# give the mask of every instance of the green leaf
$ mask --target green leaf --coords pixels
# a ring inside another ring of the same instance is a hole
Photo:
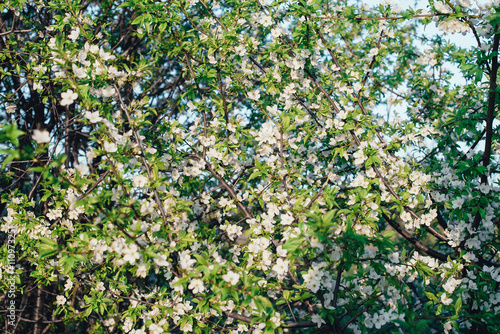
[[[144,21],[144,20],[143,16],[139,16],[137,17],[133,20],[131,24],[134,25],[142,24]]]
[[[329,224],[331,223],[335,215],[336,211],[337,210],[332,210],[323,216],[323,222],[328,225]]]
[[[383,237],[386,238],[392,238],[395,234],[396,236],[396,232],[392,230],[387,230],[389,231],[384,232]]]
[[[457,315],[458,315],[458,314],[462,307],[462,301],[461,297],[459,297],[456,302],[455,305],[455,311]]]
[[[199,263],[205,266],[208,266],[208,263],[206,258],[199,254],[193,253],[192,255],[197,259],[198,263]]]
[[[289,128],[290,124],[290,118],[289,116],[285,116],[283,119],[282,124],[283,129],[285,130]]]
[[[298,238],[290,238],[292,239],[288,239],[286,243],[282,246],[282,248],[288,251],[293,252],[302,245],[302,240]]]
[[[39,239],[43,244],[55,247],[56,245],[57,247],[57,242],[52,239],[44,237],[40,237]]]
[[[436,316],[440,315],[442,313],[443,305],[444,304],[439,304],[436,312]]]
[[[437,298],[433,293],[429,292],[425,292],[425,294],[427,297],[428,298],[433,301],[436,302],[439,300]]]
[[[181,278],[174,283],[173,282],[173,286],[180,286],[185,284],[186,282],[187,284],[188,279],[187,277],[183,277]]]
[[[75,258],[72,256],[65,256],[67,257],[63,257],[61,261],[60,259],[60,264],[64,265],[63,266],[62,274],[68,274],[72,269],[75,263]]]
[[[248,179],[248,181],[249,181],[257,177],[262,175],[263,173],[260,171],[256,171],[252,173]]]
[[[475,82],[477,83],[481,81],[483,76],[483,72],[481,68],[478,67],[476,70],[475,75]]]
[[[429,320],[419,320],[417,323],[415,328],[417,333],[424,333],[428,327]]]

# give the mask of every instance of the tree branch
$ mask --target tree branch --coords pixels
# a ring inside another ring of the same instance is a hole
[[[396,222],[390,218],[387,214],[383,213],[382,214],[385,219],[393,228],[395,230],[402,236],[411,243],[417,248],[417,250],[442,261],[447,261],[448,256],[431,248],[424,244],[420,241],[407,230],[401,226]]]

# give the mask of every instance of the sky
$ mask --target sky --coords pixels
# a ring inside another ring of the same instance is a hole
[[[478,46],[472,34],[469,32],[465,37],[461,34],[449,34],[445,36],[449,41],[458,46],[463,47],[473,47]],[[404,9],[411,7],[415,9],[425,9],[430,10],[427,0],[393,0],[392,3],[398,5]],[[430,34],[443,34],[443,32],[437,28],[434,24],[430,24],[421,31]],[[364,0],[363,2],[371,6],[380,4],[383,0]],[[472,5],[475,2],[482,4],[486,3],[489,1],[481,0],[477,1],[471,0]],[[353,4],[357,1],[353,0],[351,1]]]
[[[421,34],[432,35],[438,34],[442,36],[453,44],[463,48],[477,48],[477,43],[471,31],[464,35],[460,34],[444,34],[442,30],[438,29],[433,22],[425,27],[421,26]],[[392,118],[395,112],[404,119],[405,117],[406,104],[390,107],[382,105],[375,107],[374,112],[385,118],[387,117]],[[404,9],[411,7],[415,9],[430,9],[428,0],[393,0],[392,3],[396,4]],[[451,82],[457,84],[463,84],[465,81],[462,76],[458,67],[448,64],[446,67],[451,70],[455,70],[455,75]],[[371,7],[380,4],[383,0],[365,0],[362,2],[367,4]],[[484,0],[471,0],[472,7],[476,4],[474,3],[483,4],[489,2]],[[480,150],[484,149],[484,142],[480,142],[476,149]],[[435,144],[429,141],[426,141],[425,145],[432,148]],[[465,145],[461,145],[463,150],[467,151],[468,149]],[[354,5],[358,2],[355,0],[350,0]],[[391,2],[386,0],[385,2]]]

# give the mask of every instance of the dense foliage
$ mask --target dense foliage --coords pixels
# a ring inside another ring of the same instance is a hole
[[[500,333],[500,284],[499,239],[500,211],[498,105],[497,84],[500,12],[499,1],[481,6],[462,0],[431,1],[425,9],[404,9],[387,1],[374,7],[341,0],[276,1],[236,0],[55,0],[49,1],[5,0],[0,2],[0,147],[1,165],[0,282],[3,328],[12,333],[262,333]],[[445,34],[468,33],[478,44],[466,50],[445,40]],[[443,33],[432,37],[422,28],[436,24]],[[464,80],[456,80],[458,68]]]

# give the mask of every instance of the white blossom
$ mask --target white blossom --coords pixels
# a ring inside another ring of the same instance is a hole
[[[279,276],[283,276],[287,274],[288,270],[289,264],[288,260],[284,260],[280,258],[278,258],[275,265],[272,268],[272,270],[278,274]]]
[[[248,98],[252,100],[257,101],[260,99],[260,92],[258,90],[254,90],[254,91],[248,93]]]
[[[280,221],[282,225],[289,225],[293,223],[294,219],[294,217],[289,213],[285,213],[287,214],[282,214],[280,218],[281,218],[281,221]]]
[[[134,176],[133,177],[133,186],[136,187],[140,188],[145,187],[148,183],[148,178],[142,175],[136,175]]]
[[[105,151],[109,153],[113,153],[117,151],[117,146],[116,144],[112,142],[107,142],[107,141],[103,143],[103,147]]]
[[[56,301],[57,305],[62,305],[66,304],[66,302],[67,300],[65,296],[59,295],[56,297]]]
[[[70,39],[74,42],[79,37],[80,33],[80,28],[78,27],[73,27],[68,37]]]
[[[14,113],[16,110],[16,105],[10,104],[5,107],[7,113]]]
[[[192,293],[195,294],[205,291],[205,288],[203,283],[204,282],[199,279],[192,279],[189,284],[188,289],[192,290]]]
[[[99,116],[99,111],[92,112],[88,111],[86,111],[84,116],[92,123],[97,123],[101,121],[102,121],[103,118]]]
[[[68,91],[62,93],[61,96],[62,97],[61,104],[63,106],[68,106],[74,103],[74,101],[78,98],[78,94],[74,92],[70,89],[66,90]]]
[[[239,274],[230,270],[226,274],[222,276],[223,280],[232,285],[233,286],[237,284],[239,280],[240,276]]]
[[[49,131],[45,130],[41,130],[35,129],[33,132],[33,137],[32,135],[33,140],[39,144],[43,144],[51,142],[50,141],[50,135]]]
[[[326,324],[326,321],[323,319],[322,319],[320,315],[316,314],[315,314],[311,316],[311,321],[315,323],[318,327],[319,328],[324,324]]]

